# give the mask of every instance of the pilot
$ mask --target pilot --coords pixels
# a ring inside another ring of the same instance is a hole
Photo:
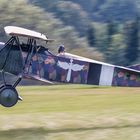
[[[65,57],[65,49],[64,45],[60,45],[58,49],[58,55],[56,56],[60,56]]]

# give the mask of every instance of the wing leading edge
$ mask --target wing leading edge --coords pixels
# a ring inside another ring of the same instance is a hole
[[[4,29],[6,33],[7,34],[13,36],[21,36],[33,38],[40,39],[46,41],[53,41],[53,39],[49,39],[46,37],[47,36],[43,34],[38,32],[27,29],[21,27],[11,26],[8,26],[4,27]]]

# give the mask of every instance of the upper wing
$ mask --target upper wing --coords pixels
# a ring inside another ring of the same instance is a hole
[[[7,26],[5,27],[4,28],[5,32],[9,35],[15,36],[19,35],[17,36],[31,37],[32,38],[41,39],[47,41],[54,41],[52,39],[48,39],[46,36],[46,35],[43,34],[38,32],[27,29],[21,27],[11,26]]]
[[[58,61],[58,66],[66,70],[69,69],[69,63],[65,62]]]

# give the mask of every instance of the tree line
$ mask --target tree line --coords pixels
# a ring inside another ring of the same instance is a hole
[[[136,0],[132,1],[128,0],[118,0],[116,3],[116,0],[88,0],[88,2],[84,0],[54,0],[56,1],[48,0],[47,1],[41,0],[10,0],[10,4],[8,0],[0,0],[0,12],[1,10],[0,19],[0,41],[6,41],[7,39],[3,30],[4,26],[11,25],[24,27],[29,29],[34,30],[41,32],[45,34],[49,37],[55,39],[55,42],[46,46],[55,53],[57,53],[57,48],[59,44],[64,44],[68,52],[91,58],[97,60],[103,61],[109,63],[123,65],[130,65],[139,62],[140,58],[139,51],[139,18],[136,17],[136,13],[138,13],[138,9],[136,4]]]
[[[127,22],[123,24],[118,23],[111,21],[110,21],[103,27],[98,29],[97,25],[93,23],[93,24],[90,25],[87,31],[87,36],[88,44],[91,46],[89,47],[97,48],[98,50],[103,52],[105,57],[106,61],[113,63],[111,64],[127,65],[131,65],[137,63],[138,63],[140,55],[139,53],[140,51],[140,19],[138,18],[135,19],[135,20]],[[105,31],[100,33],[100,34],[96,32],[100,32],[101,29],[104,28]]]
[[[78,36],[86,38],[87,42],[87,47],[89,50],[89,46],[102,54],[103,61],[114,64],[125,65],[130,65],[139,62],[139,57],[140,59],[139,52],[139,25],[138,16],[140,12],[140,3],[136,0],[130,1],[132,0],[88,0],[88,2],[84,0],[54,0],[56,1],[48,0],[47,1],[41,0],[28,0],[38,6],[42,8],[47,12],[51,12],[52,13],[63,22],[65,26],[72,26],[77,33],[78,31]]]

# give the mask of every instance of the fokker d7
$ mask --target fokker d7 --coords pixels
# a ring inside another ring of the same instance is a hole
[[[113,65],[97,61],[83,57],[72,54],[66,53],[65,56],[67,57],[58,56],[52,53],[44,46],[38,44],[39,40],[43,41],[48,42],[52,41],[52,39],[48,39],[44,34],[19,27],[11,26],[6,26],[4,29],[7,34],[12,37],[5,43],[0,45],[0,82],[1,80],[0,87],[0,104],[6,107],[11,107],[15,105],[18,101],[22,99],[17,92],[16,87],[22,79],[22,78],[38,80],[49,83],[58,82],[68,83],[89,84],[105,86],[127,86],[140,87],[140,72],[138,66],[130,67],[131,68]],[[23,43],[20,39],[20,37],[24,37],[28,40]]]

